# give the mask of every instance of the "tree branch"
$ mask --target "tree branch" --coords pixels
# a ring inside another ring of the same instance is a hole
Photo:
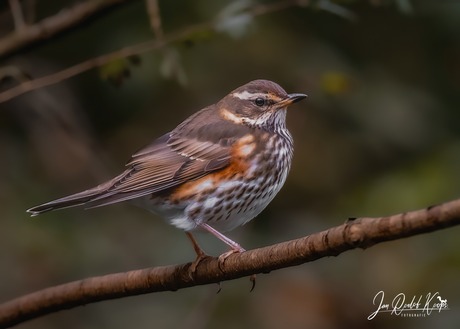
[[[5,102],[28,92],[58,83],[59,82],[108,63],[116,59],[129,57],[165,47],[166,44],[179,41],[195,33],[211,28],[212,25],[204,23],[191,26],[170,35],[162,40],[151,40],[147,41],[123,48],[113,52],[92,58],[52,74],[31,80],[23,82],[18,85],[0,93],[0,103]]]
[[[164,36],[160,39],[150,40],[137,44],[125,47],[116,51],[87,60],[58,72],[21,83],[0,93],[0,104],[31,91],[55,84],[59,82],[108,63],[114,60],[144,53],[150,51],[162,49],[171,44],[177,42],[182,41],[209,30],[214,30],[218,23],[218,18],[209,21],[189,26]],[[309,0],[285,0],[269,4],[258,4],[251,7],[243,12],[254,17],[268,14],[297,6],[309,6]],[[0,40],[0,57],[2,53],[2,40]],[[107,1],[127,1],[125,0],[104,0]]]
[[[71,8],[61,10],[60,12],[52,16],[48,17],[33,25],[25,25],[23,21],[21,12],[21,19],[22,25],[18,26],[18,10],[19,2],[15,1],[10,2],[15,19],[17,29],[8,35],[0,39],[0,58],[9,54],[33,43],[44,39],[48,39],[80,23],[105,9],[128,0],[98,0],[96,1],[88,1],[80,3]]]
[[[367,248],[375,244],[430,232],[460,224],[460,199],[420,210],[385,217],[349,219],[346,223],[302,238],[229,256],[223,265],[219,266],[218,258],[208,257],[198,264],[195,272],[191,272],[191,263],[179,265],[150,268],[90,278],[52,287],[23,296],[0,305],[0,329],[54,312],[99,301],[168,290],[173,291],[194,286],[220,282],[259,273],[266,273],[273,270],[298,265],[328,256],[336,256],[348,250],[359,248]]]

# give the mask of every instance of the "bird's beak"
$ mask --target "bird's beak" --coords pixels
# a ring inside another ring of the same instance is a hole
[[[291,94],[288,94],[288,97],[277,104],[280,107],[285,107],[297,102],[298,102],[306,98],[307,96],[307,95],[299,93],[295,93]]]

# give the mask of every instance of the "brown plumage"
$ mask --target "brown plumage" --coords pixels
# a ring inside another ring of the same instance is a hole
[[[255,80],[233,91],[217,103],[207,107],[192,115],[173,130],[134,154],[125,171],[111,180],[91,189],[43,204],[26,210],[34,216],[53,210],[81,205],[91,208],[133,199],[146,208],[165,217],[172,224],[187,231],[202,229],[209,231],[231,246],[234,251],[244,250],[215,229],[228,230],[245,223],[257,215],[271,200],[281,187],[289,170],[292,153],[292,140],[285,126],[285,110],[287,106],[306,97],[302,94],[288,94],[276,83],[265,80]]]

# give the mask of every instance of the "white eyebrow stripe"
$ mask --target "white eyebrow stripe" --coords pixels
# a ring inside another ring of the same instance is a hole
[[[233,95],[231,96],[244,100],[251,100],[256,98],[259,97],[265,98],[267,94],[263,93],[251,93],[247,91],[241,91],[243,92],[238,92],[230,94]]]

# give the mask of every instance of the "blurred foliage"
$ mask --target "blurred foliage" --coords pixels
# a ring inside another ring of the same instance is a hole
[[[0,104],[0,201],[3,206],[0,235],[0,296],[2,301],[52,285],[95,275],[193,260],[194,253],[183,233],[146,212],[126,204],[91,210],[71,209],[30,219],[24,211],[30,206],[90,187],[118,173],[134,151],[174,127],[193,112],[216,101],[236,87],[256,78],[274,79],[289,92],[306,92],[310,98],[289,111],[288,125],[294,137],[296,149],[293,166],[286,185],[270,206],[252,223],[229,234],[248,249],[302,236],[342,223],[349,217],[386,215],[419,208],[460,197],[460,1],[398,0],[305,1],[306,5],[254,16],[246,9],[255,4],[270,5],[273,1],[159,1],[165,35],[199,22],[214,21],[214,30],[204,29],[160,51],[143,54],[139,59],[117,61],[66,81]],[[254,293],[249,294],[250,282],[244,279],[223,283],[219,295],[216,286],[198,287],[173,293],[154,294],[96,304],[48,316],[20,326],[24,328],[152,328],[277,328],[282,327],[299,328],[406,328],[457,327],[460,320],[460,297],[458,279],[460,268],[458,228],[398,241],[260,276]],[[143,1],[133,1],[117,9],[111,10],[59,37],[24,50],[4,60],[0,66],[20,76],[41,77],[92,57],[153,38]],[[371,300],[380,289],[389,297],[402,292],[411,297],[439,291],[452,310],[417,319],[382,314],[370,322],[366,317],[375,310]],[[37,1],[32,8],[37,21],[74,2],[70,1]],[[13,27],[7,2],[0,3],[0,37]],[[204,249],[216,256],[226,248],[211,236],[198,235]],[[1,91],[15,84],[14,79],[1,79]]]
[[[131,70],[133,66],[138,66],[142,63],[139,56],[130,56],[132,57],[124,58],[120,59],[111,61],[106,64],[101,66],[99,69],[101,79],[109,81],[116,86],[121,86],[125,79],[131,77]]]

